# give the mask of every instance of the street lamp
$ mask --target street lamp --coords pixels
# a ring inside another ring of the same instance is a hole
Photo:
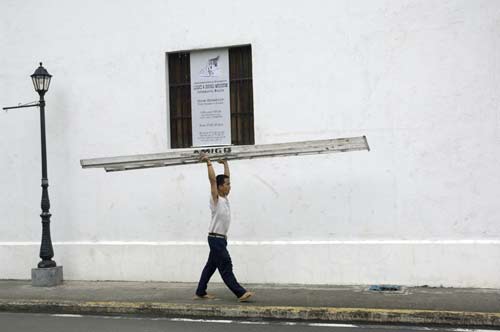
[[[62,266],[56,266],[56,262],[52,260],[54,255],[50,232],[50,219],[51,215],[49,211],[50,205],[48,190],[47,162],[46,143],[45,120],[45,103],[44,96],[49,88],[52,75],[50,75],[40,61],[40,65],[31,76],[34,87],[40,98],[38,103],[2,108],[5,110],[19,108],[40,106],[41,146],[42,176],[41,182],[42,190],[41,207],[42,211],[41,215],[42,223],[42,237],[39,257],[42,259],[38,264],[38,268],[32,269],[32,285],[37,286],[54,286],[62,283]]]
[[[56,267],[56,262],[51,260],[54,255],[50,233],[50,219],[51,215],[49,211],[50,205],[48,190],[47,164],[46,147],[45,118],[45,105],[44,94],[48,91],[52,75],[50,75],[40,61],[40,65],[31,76],[35,90],[38,92],[40,98],[39,102],[40,110],[41,142],[42,177],[41,181],[42,191],[41,207],[42,211],[41,215],[42,221],[42,239],[40,251],[40,258],[43,260],[38,263],[38,268],[47,268]]]

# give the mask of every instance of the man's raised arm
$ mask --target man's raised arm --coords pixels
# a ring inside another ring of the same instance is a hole
[[[218,195],[216,179],[215,171],[214,170],[211,162],[208,156],[209,155],[202,155],[200,159],[202,162],[206,162],[207,166],[208,176],[211,188],[211,193],[214,203],[217,203],[218,199]]]
[[[230,172],[227,160],[221,159],[219,160],[218,161],[218,162],[224,165],[224,175],[227,175],[225,176],[230,177]]]

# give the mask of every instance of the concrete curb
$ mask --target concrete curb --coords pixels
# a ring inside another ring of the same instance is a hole
[[[500,313],[423,310],[389,309],[314,307],[270,306],[244,305],[199,305],[139,302],[71,301],[29,300],[0,300],[0,311],[9,312],[20,312],[70,314],[130,314],[137,315],[197,317],[210,318],[254,318],[290,320],[344,322],[408,324],[435,324],[461,326],[483,326],[496,327],[500,326]]]

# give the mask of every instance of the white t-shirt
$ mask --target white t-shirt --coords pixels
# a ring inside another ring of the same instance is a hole
[[[215,233],[223,235],[227,235],[227,234],[231,220],[231,216],[230,205],[228,199],[224,197],[219,196],[218,199],[217,204],[215,204],[212,197],[210,197],[210,206],[212,218],[209,228],[209,233]]]

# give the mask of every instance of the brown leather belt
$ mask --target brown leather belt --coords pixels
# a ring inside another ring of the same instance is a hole
[[[220,234],[216,233],[209,233],[208,236],[211,237],[220,238],[227,239],[227,236],[225,235]]]

